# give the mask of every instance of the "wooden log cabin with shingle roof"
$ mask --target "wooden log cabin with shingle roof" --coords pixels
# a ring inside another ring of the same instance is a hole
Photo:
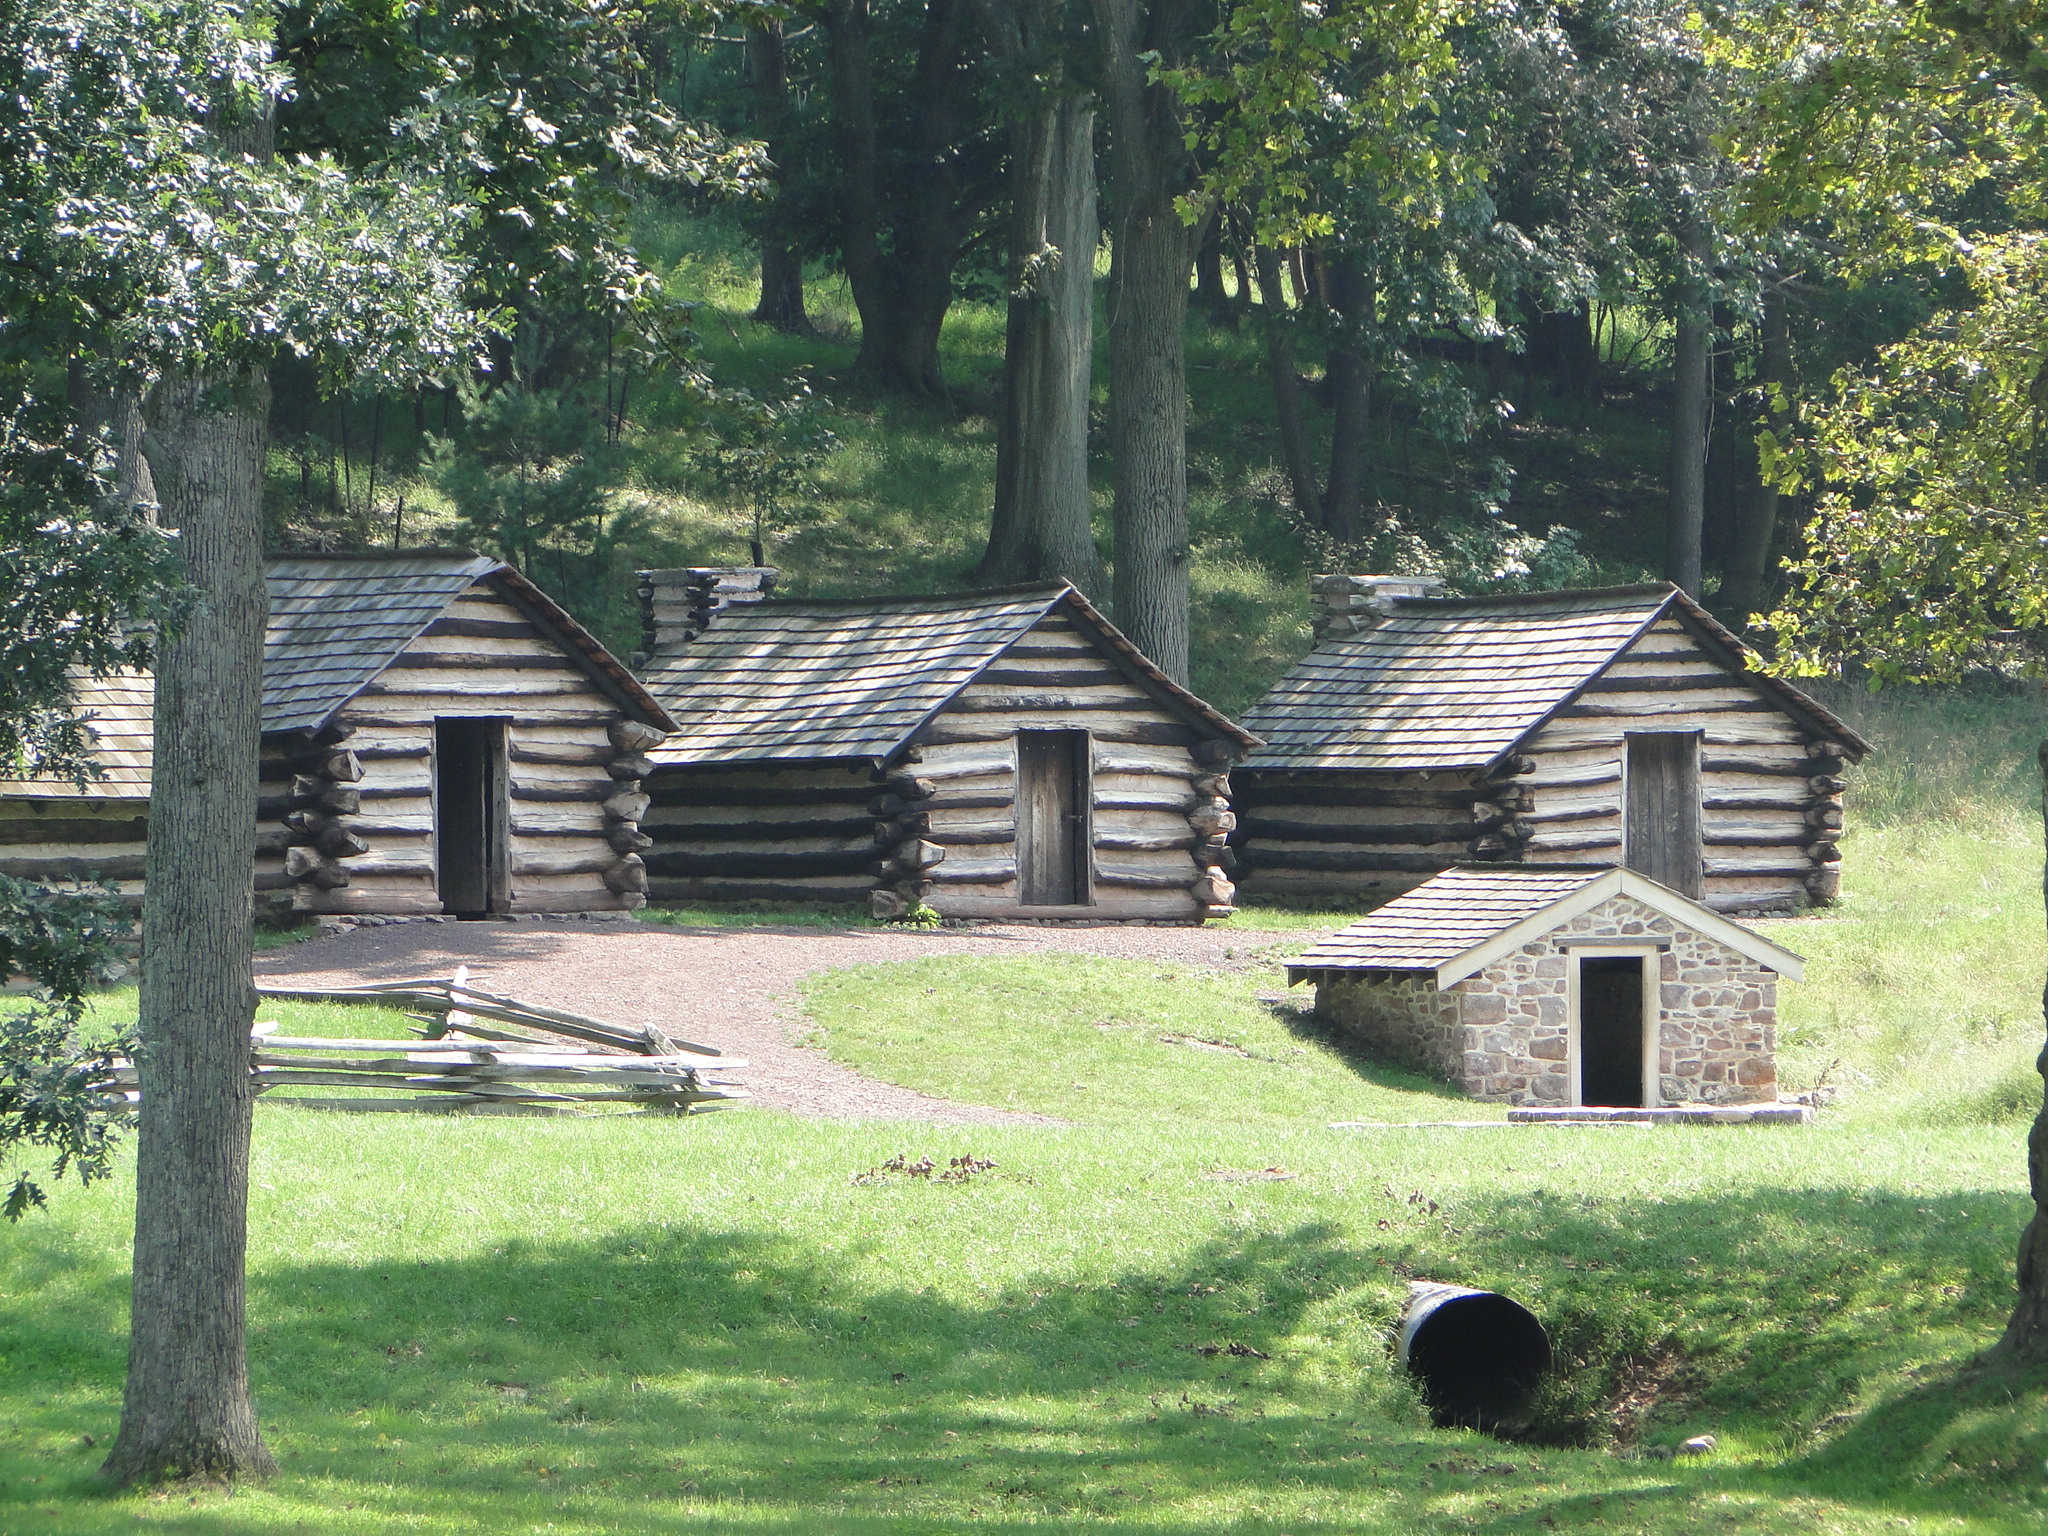
[[[647,648],[637,660],[649,688],[678,721],[678,733],[656,751],[647,816],[649,893],[657,901],[760,899],[866,903],[877,916],[897,917],[921,901],[945,916],[1193,922],[1229,911],[1233,888],[1218,865],[1230,824],[1227,770],[1257,739],[1167,678],[1070,586],[902,598],[796,601],[765,598],[773,571],[689,569],[641,573]]]
[[[268,563],[256,894],[260,911],[309,913],[490,915],[631,909],[645,903],[639,779],[673,723],[620,662],[531,582],[502,562],[463,551],[412,550],[393,554],[291,555]],[[140,897],[150,771],[149,678],[82,681],[77,702],[92,716],[104,778],[81,790],[56,781],[0,784],[0,871],[43,880],[103,875],[133,899]]]
[[[1460,861],[1623,864],[1722,912],[1781,913],[1832,900],[1838,890],[1842,769],[1867,753],[1867,743],[1813,699],[1757,669],[1745,646],[1682,592],[1668,584],[1488,597],[1446,598],[1432,579],[1318,576],[1318,646],[1250,711],[1245,724],[1267,740],[1234,774],[1239,822],[1233,838],[1239,884],[1263,896],[1387,900]]]

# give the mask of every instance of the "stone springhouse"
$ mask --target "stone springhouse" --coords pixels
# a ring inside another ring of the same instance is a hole
[[[1453,867],[1312,947],[1289,964],[1289,981],[1316,985],[1316,1015],[1356,1036],[1384,1058],[1446,1080],[1477,1098],[1516,1105],[1642,1107],[1743,1104],[1774,1101],[1777,978],[1800,979],[1801,958],[1735,922],[1630,870],[1553,867]]]

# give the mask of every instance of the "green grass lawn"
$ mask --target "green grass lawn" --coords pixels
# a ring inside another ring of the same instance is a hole
[[[985,1529],[1311,1533],[2039,1532],[2048,1518],[2048,1387],[1971,1371],[2010,1306],[2043,966],[2038,834],[2011,792],[1962,769],[1888,781],[1855,823],[1842,906],[1772,932],[1811,961],[1782,1009],[1786,1076],[1840,1085],[1840,1102],[1812,1129],[1419,1128],[1417,1122],[1498,1118],[1423,1081],[1365,1063],[1306,1019],[1278,966],[1309,935],[1252,932],[1217,969],[1074,957],[913,961],[820,977],[806,999],[817,1040],[836,1057],[912,1087],[1059,1116],[1046,1128],[824,1123],[741,1109],[688,1118],[454,1119],[257,1110],[250,1269],[251,1365],[260,1412],[284,1471],[264,1487],[102,1495],[89,1480],[118,1421],[130,1185],[57,1186],[52,1209],[0,1234],[0,1536],[53,1533],[821,1532],[921,1536]],[[1563,1360],[1532,1440],[1511,1444],[1429,1427],[1387,1348],[1412,1276],[1506,1289],[1547,1320]],[[266,1004],[286,1032],[400,1037],[404,1020],[370,1008]],[[963,1182],[886,1172],[895,1157],[994,1160]],[[1700,1432],[1720,1439],[1712,1456],[1677,1462],[1648,1454]],[[800,913],[676,914],[785,924]]]

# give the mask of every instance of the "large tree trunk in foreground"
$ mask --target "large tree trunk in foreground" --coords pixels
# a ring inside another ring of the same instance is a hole
[[[989,543],[975,579],[993,583],[1067,579],[1089,595],[1101,596],[1102,574],[1092,531],[1087,459],[1092,340],[1092,281],[1098,232],[1094,162],[1093,104],[1070,97],[1051,103],[1016,127],[1012,174],[1016,179],[1002,406],[999,424],[995,496]]]
[[[1177,98],[1171,88],[1147,80],[1155,62],[1174,63],[1186,14],[1180,0],[1094,0],[1105,98],[1110,121],[1113,209],[1111,290],[1108,308],[1112,451],[1114,456],[1114,592],[1117,624],[1169,677],[1184,684],[1188,679],[1190,582],[1187,492],[1185,329],[1195,235],[1174,205],[1191,178]]]
[[[1701,588],[1707,442],[1710,424],[1711,317],[1703,270],[1708,251],[1705,231],[1695,222],[1689,222],[1681,237],[1686,271],[1681,277],[1675,310],[1666,577],[1697,599]]]
[[[262,563],[261,493],[268,386],[260,372],[231,381],[175,378],[160,386],[145,444],[166,522],[176,527],[187,576],[203,598],[182,631],[164,643],[156,671],[154,739],[137,1059],[141,1089],[129,1369],[119,1435],[102,1471],[116,1483],[182,1477],[237,1478],[276,1470],[259,1432],[249,1392],[244,1342],[247,1169],[251,1127],[249,1036],[256,1001],[251,978],[251,932],[262,652],[266,599]]]
[[[1991,1352],[1992,1359],[2023,1367],[2048,1366],[2048,1092],[2044,1092],[2044,1102],[2027,1139],[2029,1184],[2035,1211],[2021,1238],[2017,1266],[2018,1300],[2003,1336]],[[2048,741],[2039,749],[2044,827],[2048,825]],[[2048,1090],[2048,1046],[2036,1061]],[[2044,871],[2044,901],[2048,901],[2048,871]],[[2048,1017],[2048,989],[2044,989],[2044,1017]]]
[[[794,151],[788,127],[788,72],[782,20],[778,17],[759,22],[747,28],[745,53],[755,131],[766,141],[776,192],[762,216],[760,243],[761,295],[751,318],[784,333],[803,334],[811,329],[805,310],[802,255],[783,191],[788,179],[787,157]]]

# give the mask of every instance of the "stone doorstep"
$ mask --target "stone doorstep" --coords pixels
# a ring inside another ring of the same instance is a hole
[[[1571,1107],[1517,1107],[1508,1110],[1508,1122],[1519,1124],[1542,1123],[1665,1123],[1695,1125],[1714,1124],[1808,1124],[1814,1117],[1810,1106],[1797,1104],[1764,1104],[1720,1106],[1698,1105],[1649,1108]]]

